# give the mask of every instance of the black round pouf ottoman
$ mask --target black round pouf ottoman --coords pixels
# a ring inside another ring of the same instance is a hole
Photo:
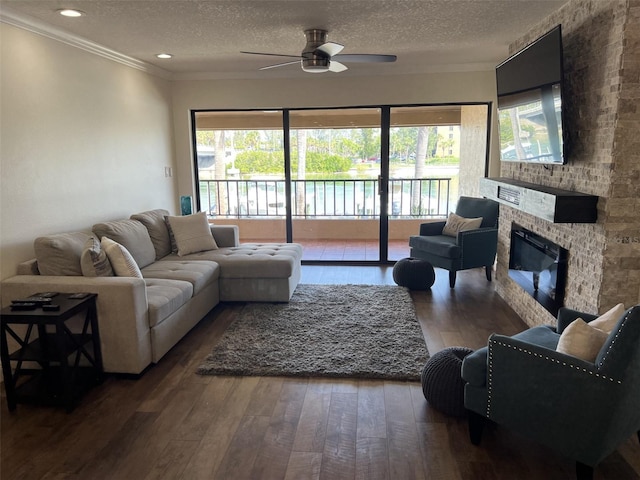
[[[433,355],[427,362],[422,372],[421,378],[423,393],[427,401],[436,409],[446,414],[460,417],[465,416],[466,412],[464,405],[464,381],[461,376],[461,367],[463,358],[474,351],[465,347],[450,347],[442,350]]]
[[[410,257],[404,258],[396,262],[393,269],[393,278],[395,283],[413,290],[427,290],[435,283],[435,274],[433,266],[426,260]]]

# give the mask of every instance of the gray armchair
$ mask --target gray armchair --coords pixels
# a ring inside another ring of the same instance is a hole
[[[555,351],[561,332],[577,317],[589,322],[597,317],[565,308],[560,308],[556,328],[545,326],[535,327],[511,337],[494,334],[489,339],[488,346],[467,356],[462,364],[462,377],[466,381],[464,403],[468,411],[471,442],[476,445],[480,443],[483,425],[486,419],[539,442],[576,461],[576,471],[579,479],[593,479],[593,467],[616,449],[618,445],[636,433],[640,441],[640,304],[626,311],[608,337],[593,364]]]
[[[419,235],[411,236],[409,241],[411,257],[419,258],[429,261],[433,266],[448,270],[450,287],[454,289],[456,278],[456,271],[481,267],[485,267],[487,280],[491,282],[491,273],[497,250],[497,228],[499,204],[493,200],[463,196],[459,198],[455,214],[467,218],[483,217],[480,228],[460,232],[456,238],[442,234],[446,221],[427,223],[421,224]]]

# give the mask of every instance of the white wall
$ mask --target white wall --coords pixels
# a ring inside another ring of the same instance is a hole
[[[193,168],[190,134],[190,109],[270,109],[304,107],[324,107],[415,104],[481,102],[493,102],[495,111],[495,71],[454,73],[401,76],[388,75],[370,78],[344,77],[328,73],[302,79],[268,79],[268,74],[261,80],[201,80],[173,82],[173,102],[179,194],[184,195],[194,195]],[[492,174],[499,172],[497,156],[497,143],[492,137]],[[497,121],[495,119],[493,132],[497,132]],[[494,110],[491,118],[496,119]]]
[[[33,257],[33,239],[39,235],[87,229],[99,221],[128,217],[132,213],[153,208],[166,208],[174,212],[177,207],[175,177],[165,179],[164,166],[170,166],[176,171],[173,155],[173,135],[170,83],[137,70],[12,26],[0,22],[1,61],[0,116],[0,279],[14,275],[17,263]]]

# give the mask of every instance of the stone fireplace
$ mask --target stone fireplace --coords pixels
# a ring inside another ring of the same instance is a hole
[[[640,140],[640,6],[640,0],[614,0],[606,2],[595,0],[574,0],[567,4],[510,47],[515,52],[558,24],[562,24],[564,55],[566,129],[568,160],[564,166],[549,166],[506,162],[501,165],[501,177],[529,183],[598,196],[596,223],[556,223],[506,205],[500,206],[499,241],[497,258],[496,287],[498,292],[530,326],[553,323],[554,316],[541,305],[509,276],[509,265],[511,226],[516,224],[547,239],[568,251],[564,306],[583,311],[601,312],[620,302],[628,307],[640,302]]]

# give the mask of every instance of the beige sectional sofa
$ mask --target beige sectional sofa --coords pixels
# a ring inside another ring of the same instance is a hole
[[[45,291],[97,293],[98,318],[104,366],[106,372],[139,374],[149,365],[158,361],[196,324],[221,301],[288,302],[299,281],[302,247],[292,243],[239,244],[237,226],[207,225],[216,247],[184,254],[173,242],[170,228],[172,219],[178,224],[179,217],[170,217],[168,211],[159,209],[132,215],[130,219],[100,223],[93,226],[91,232],[77,232],[39,237],[34,243],[36,258],[20,264],[16,275],[2,282],[2,304],[7,305],[14,299]],[[119,248],[118,264],[109,256],[110,262],[99,262],[97,253],[89,246],[97,244],[105,245],[106,239],[113,241]],[[131,275],[123,276],[122,268],[132,269]],[[119,274],[109,274],[118,266]]]

